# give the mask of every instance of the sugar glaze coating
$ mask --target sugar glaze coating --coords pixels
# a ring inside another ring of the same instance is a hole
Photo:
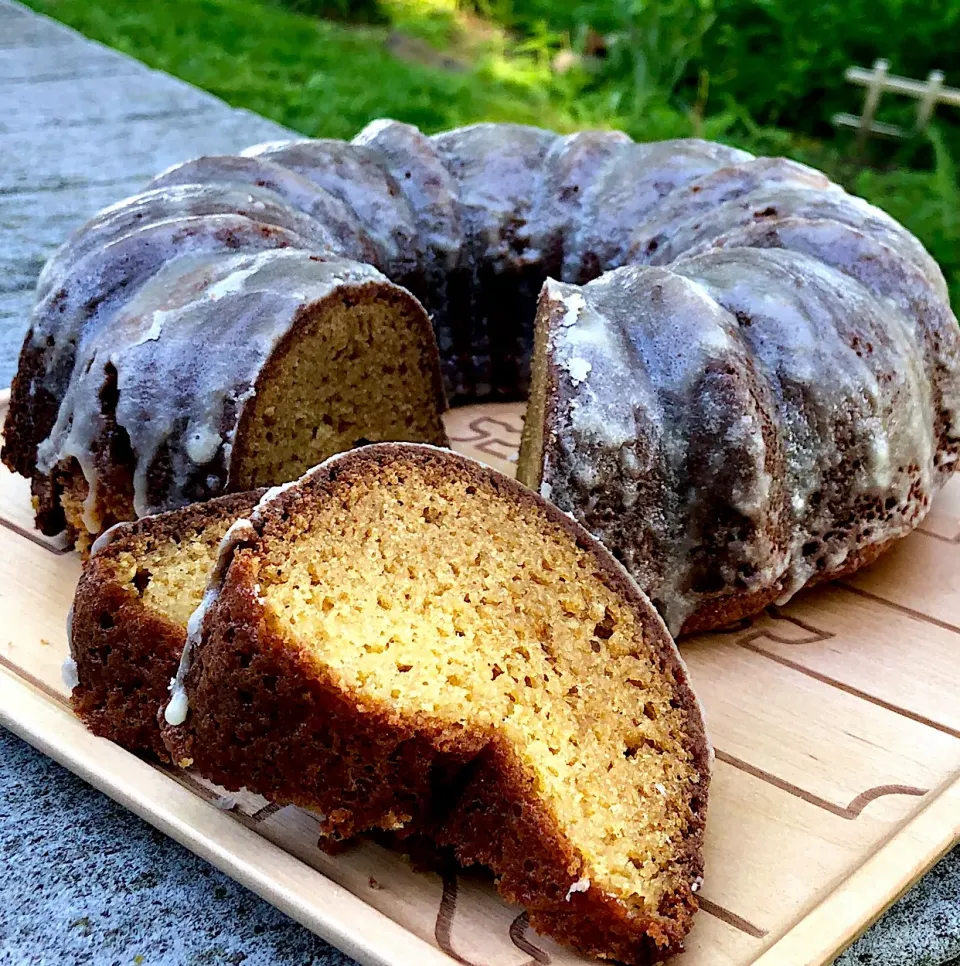
[[[623,267],[581,287],[548,281],[543,310],[549,329],[547,352],[556,381],[551,419],[546,431],[540,487],[559,507],[569,510],[616,553],[657,605],[674,634],[702,607],[734,597],[773,591],[770,599],[784,602],[807,583],[845,570],[852,555],[905,535],[924,518],[933,495],[953,471],[957,456],[956,351],[942,359],[942,341],[928,362],[928,341],[909,307],[931,296],[932,287],[922,273],[909,271],[899,292],[893,275],[874,289],[834,266],[802,250],[798,247],[715,248],[663,268]],[[930,373],[950,371],[943,381]]]
[[[243,255],[289,248],[328,260],[346,280],[375,268],[418,297],[432,315],[448,397],[454,402],[523,397],[528,389],[536,300],[540,292],[549,376],[542,450],[526,479],[609,544],[662,609],[675,632],[742,616],[732,601],[754,610],[807,584],[855,566],[918,523],[957,459],[960,339],[941,272],[920,243],[894,220],[805,166],[694,139],[638,145],[617,131],[563,135],[517,124],[479,124],[427,136],[411,125],[380,119],[351,141],[299,140],[254,146],[239,156],[194,159],[160,174],[144,193],[103,211],[53,256],[42,277],[8,415],[4,461],[34,481],[40,527],[51,533],[64,525],[52,480],[65,459],[77,460],[91,493],[100,484],[96,455],[105,443],[100,408],[110,354],[128,357],[117,409],[135,427],[137,513],[169,508],[229,487],[224,412],[243,403],[233,377],[247,350],[235,344],[191,358],[186,382],[216,401],[203,410],[162,393],[153,369],[183,358],[176,327],[201,344],[232,296],[252,299]],[[295,266],[308,256],[279,254],[262,262],[291,269],[259,274],[261,350],[298,296]],[[169,443],[177,455],[162,481],[149,467]],[[238,285],[229,299],[182,296],[194,282],[215,292]],[[174,313],[162,324],[145,323],[157,311]]]
[[[325,260],[294,249],[245,254],[219,254],[177,258],[166,265],[112,318],[109,328],[100,329],[84,341],[80,365],[64,397],[56,424],[38,449],[38,468],[45,474],[72,457],[79,462],[88,486],[88,529],[95,533],[100,524],[94,513],[100,494],[99,444],[107,432],[123,431],[135,456],[133,504],[139,518],[176,504],[209,498],[227,488],[233,440],[244,406],[253,398],[258,372],[297,319],[299,310],[334,293],[360,289],[368,283],[390,284],[376,269],[353,261]],[[116,397],[112,411],[105,412],[102,388],[115,373]],[[215,331],[216,352],[198,351]],[[155,472],[162,458],[166,471]]]

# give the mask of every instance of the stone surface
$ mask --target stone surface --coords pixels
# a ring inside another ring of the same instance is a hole
[[[0,81],[16,81],[36,83],[52,80],[77,77],[118,77],[126,75],[140,75],[144,69],[142,65],[115,51],[93,44],[85,44],[73,42],[65,45],[57,51],[57,57],[51,58],[49,46],[0,47],[3,51],[0,61]]]
[[[15,371],[23,337],[27,326],[27,318],[33,303],[33,293],[29,288],[10,293],[0,293],[0,386],[4,387],[8,386]]]
[[[10,734],[0,731],[0,966],[16,964],[194,964],[209,963],[350,965],[350,960]],[[229,107],[211,96],[94,43],[7,0],[0,0],[0,199],[0,385],[6,385],[13,374],[32,299],[32,286],[43,262],[68,233],[103,206],[132,193],[163,167],[197,154],[233,152],[256,141],[286,136],[289,132],[262,118]],[[838,962],[837,966],[937,966],[960,954],[960,852],[954,851]]]
[[[888,911],[867,934],[837,960],[835,966],[937,966],[949,962],[953,966],[960,966],[960,847],[947,855],[919,884]]]
[[[50,253],[59,246],[86,216],[80,212],[93,213],[127,195],[134,194],[142,188],[145,179],[137,177],[126,181],[112,182],[105,185],[81,185],[65,191],[14,191],[0,197],[0,297],[27,290],[32,295],[37,276]]]
[[[0,966],[143,964],[147,966],[185,966],[189,964],[243,964],[247,966],[349,966],[353,962],[275,909],[9,733],[0,729],[0,958]]]
[[[30,95],[10,97],[0,118],[0,136],[18,132],[57,127],[58,141],[66,127],[82,127],[88,139],[90,126],[115,125],[118,116],[123,122],[169,118],[171,114],[193,115],[224,111],[224,104],[216,97],[166,75],[151,71],[132,71],[122,77],[97,75],[26,81],[10,79],[3,83]]]

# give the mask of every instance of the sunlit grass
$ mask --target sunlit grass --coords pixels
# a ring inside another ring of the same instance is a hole
[[[126,0],[121,4],[83,0],[27,0],[32,8],[60,19],[89,36],[214,93],[234,105],[250,109],[308,135],[348,138],[373,117],[392,116],[414,123],[429,131],[482,119],[555,124],[563,121],[540,96],[530,97],[530,86],[480,70],[445,71],[393,56],[386,46],[388,27],[351,26],[310,18],[258,0],[177,0],[174,16],[170,5],[153,0]]]

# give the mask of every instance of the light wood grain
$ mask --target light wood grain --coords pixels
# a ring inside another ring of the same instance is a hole
[[[960,834],[960,571],[960,480],[946,489],[923,528],[878,564],[841,585],[819,589],[732,630],[685,641],[683,646],[717,751],[707,838],[703,908],[688,942],[685,966],[819,966],[828,962],[948,849]],[[316,849],[317,820],[306,811],[276,807],[254,794],[230,796],[191,774],[150,765],[87,733],[69,711],[59,669],[67,650],[64,623],[80,565],[75,555],[32,531],[26,483],[0,471],[0,639],[0,721],[366,964],[405,966],[459,962],[472,966],[575,965],[579,956],[531,933],[517,909],[505,905],[482,875],[416,873],[402,856],[370,843],[333,858]],[[522,425],[522,408],[505,404],[461,409],[448,415],[448,430],[456,448],[512,474]]]
[[[841,883],[763,955],[756,962],[756,966],[821,966],[832,961],[836,954],[851,943],[960,839],[960,780],[955,777],[941,791],[881,848],[867,857],[861,866]]]

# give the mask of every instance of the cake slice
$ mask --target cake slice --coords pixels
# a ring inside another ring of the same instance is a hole
[[[368,265],[291,248],[250,253],[208,253],[170,260],[106,317],[81,327],[59,390],[39,376],[19,394],[30,399],[9,409],[5,438],[13,439],[32,417],[37,392],[52,392],[57,399],[55,422],[37,447],[32,489],[38,520],[49,534],[65,529],[81,551],[113,523],[144,517],[221,495],[286,482],[327,457],[364,441],[403,440],[444,444],[442,416],[445,406],[438,351],[429,317],[416,299]]]
[[[158,712],[168,697],[168,687],[177,670],[187,634],[187,621],[201,600],[223,536],[236,518],[250,514],[264,490],[218,498],[116,527],[104,535],[80,578],[70,619],[71,654],[64,666],[64,679],[72,689],[71,701],[75,710],[92,732],[112,740],[133,751],[145,751],[167,760],[158,725]]]
[[[532,492],[490,469],[447,451],[410,444],[379,444],[335,456],[291,485],[269,493],[247,520],[238,520],[224,539],[214,579],[191,621],[192,630],[165,715],[164,739],[174,761],[232,789],[247,789],[321,813],[323,834],[344,838],[374,828],[421,834],[455,850],[460,862],[492,867],[503,896],[526,907],[533,926],[587,953],[632,964],[652,962],[678,950],[697,904],[710,758],[703,722],[680,657],[659,616],[619,564],[580,526]]]

